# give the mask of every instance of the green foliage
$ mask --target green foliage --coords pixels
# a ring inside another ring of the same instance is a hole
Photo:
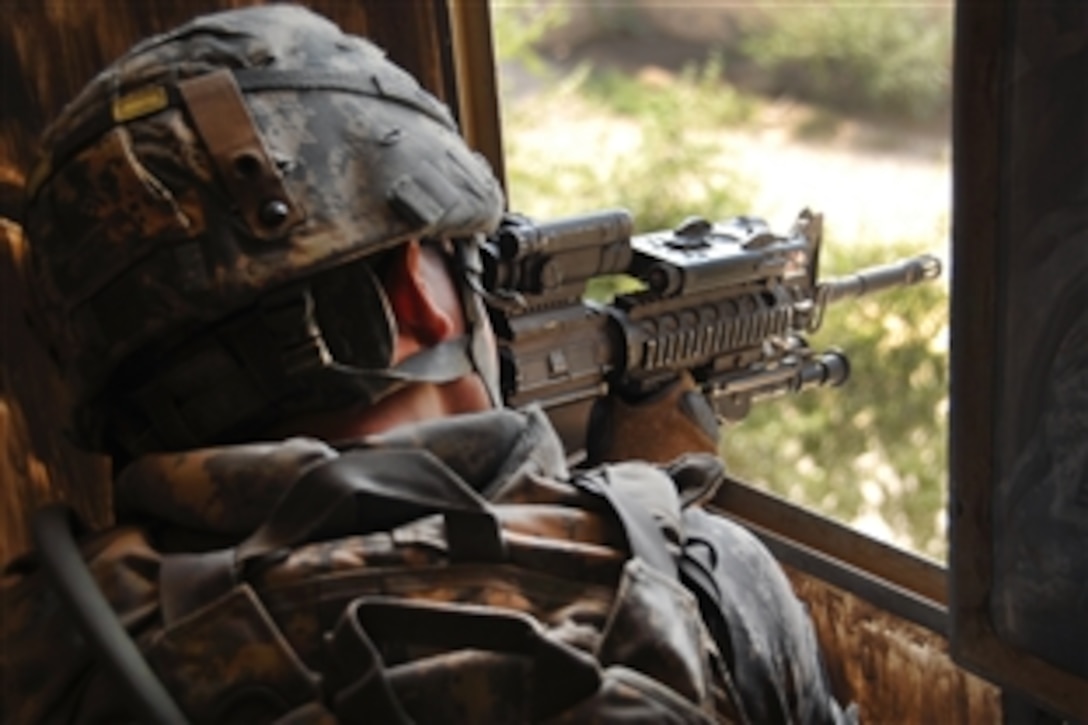
[[[675,77],[664,71],[648,72],[635,76],[612,69],[591,69],[585,80],[583,91],[587,96],[605,108],[624,116],[640,118],[678,115],[703,128],[727,128],[750,120],[755,109],[754,99],[742,93],[727,80],[724,61],[721,54],[713,54],[703,61],[687,63]]]
[[[719,129],[746,117],[752,105],[720,80],[720,68],[713,60],[703,66],[693,66],[663,86],[609,72],[597,72],[583,64],[557,84],[550,97],[533,99],[532,106],[508,109],[509,126],[531,129],[548,123],[555,114],[569,124],[580,116],[606,120],[600,147],[583,148],[573,156],[555,148],[530,147],[519,134],[507,134],[508,173],[512,207],[536,217],[582,213],[600,208],[623,206],[634,211],[639,231],[650,231],[674,225],[688,213],[699,212],[719,218],[743,212],[752,193],[751,185],[740,182],[728,164]],[[615,128],[629,130],[630,139],[625,148],[616,144]]]
[[[502,62],[516,61],[535,73],[542,74],[546,73],[546,65],[536,51],[535,46],[545,34],[567,22],[569,13],[561,3],[539,6],[526,6],[518,4],[495,3],[492,10],[493,35],[496,57]]]
[[[948,390],[947,338],[948,296],[946,284],[937,281],[829,306],[823,327],[809,340],[816,350],[839,346],[851,360],[851,378],[840,388],[815,390],[758,404],[748,418],[724,432],[723,451],[735,474],[841,520],[878,519],[897,535],[897,542],[941,560],[947,554],[943,518],[947,488],[946,457]],[[834,247],[825,248],[824,273],[828,277],[925,251],[919,245]]]
[[[929,120],[948,110],[952,42],[951,3],[889,4],[851,0],[827,0],[791,5],[786,12],[767,2],[761,22],[752,23],[739,49],[740,55],[766,72],[781,89],[846,111],[861,111],[904,116],[914,120]]]

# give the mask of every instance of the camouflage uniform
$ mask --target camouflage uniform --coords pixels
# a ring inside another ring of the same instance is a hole
[[[836,721],[841,715],[827,691],[810,624],[769,554],[747,533],[697,507],[720,480],[712,457],[685,457],[666,468],[628,462],[583,472],[568,472],[556,434],[539,411],[498,411],[416,425],[337,448],[312,439],[252,444],[253,433],[293,415],[372,403],[414,382],[443,383],[477,372],[501,404],[479,287],[476,236],[494,229],[502,212],[502,193],[486,164],[466,147],[446,109],[376,48],[301,8],[277,4],[210,15],[140,44],[97,76],[45,134],[45,155],[28,183],[27,231],[32,320],[65,377],[76,440],[126,463],[115,482],[118,527],[86,538],[81,553],[111,608],[187,718],[197,722],[353,722]],[[55,592],[34,555],[9,568],[0,595],[0,674],[6,689],[0,712],[5,722],[131,722],[125,689],[102,667]],[[378,275],[384,252],[415,238],[450,245],[468,333],[393,364],[396,321]]]
[[[127,468],[116,481],[120,526],[87,541],[85,552],[95,577],[152,666],[193,722],[263,722],[384,721],[400,712],[417,722],[834,722],[842,716],[828,694],[810,625],[773,560],[750,534],[696,506],[721,479],[715,458],[693,455],[664,468],[632,463],[570,474],[554,431],[539,410],[487,412],[403,428],[336,450],[312,438],[146,456]],[[3,679],[20,699],[4,703],[4,722],[124,722],[126,697],[101,669],[31,562],[16,565],[2,591]],[[423,491],[408,480],[432,479],[433,491],[456,490],[459,501],[440,493],[431,505],[446,514],[422,516],[390,514],[389,491]],[[317,492],[333,463],[369,479],[335,500]],[[721,597],[716,603],[681,583],[701,574]],[[497,523],[498,549],[471,534],[490,518]],[[474,525],[455,533],[455,516],[465,514]]]

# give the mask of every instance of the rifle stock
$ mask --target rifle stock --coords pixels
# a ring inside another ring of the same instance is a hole
[[[828,303],[934,279],[942,271],[938,259],[925,255],[859,271],[842,278],[820,283],[817,272],[822,234],[822,217],[805,210],[787,235],[774,234],[761,219],[740,216],[715,223],[692,217],[674,229],[634,236],[630,213],[618,209],[538,223],[519,215],[508,215],[499,230],[483,243],[484,283],[499,344],[502,392],[508,405],[540,404],[553,420],[569,452],[582,451],[592,403],[613,391],[635,396],[654,390],[688,371],[721,419],[742,420],[755,400],[818,386],[841,385],[849,376],[849,359],[840,350],[814,351],[804,336],[819,328]],[[619,274],[634,278],[640,288],[603,304],[585,299],[586,282],[595,277]]]

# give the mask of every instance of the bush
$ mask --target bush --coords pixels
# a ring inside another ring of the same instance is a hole
[[[816,350],[841,347],[851,361],[851,377],[842,387],[816,390],[757,404],[748,418],[724,431],[722,451],[734,474],[842,521],[869,524],[868,532],[941,560],[946,554],[944,519],[947,486],[948,332],[948,287],[940,281],[831,305],[821,328],[809,341]],[[863,247],[837,247],[828,243],[823,268],[824,278],[925,251],[917,244]]]
[[[877,112],[884,115],[900,115],[920,122],[940,117],[949,109],[952,42],[951,4],[898,4],[859,3],[854,0],[826,0],[790,6],[786,11],[771,12],[771,4],[758,22],[751,23],[739,49],[740,56],[768,74],[779,90],[844,111]]]
[[[746,117],[752,106],[721,81],[719,67],[712,61],[688,68],[664,86],[612,72],[599,72],[584,64],[555,84],[550,96],[533,98],[532,104],[507,108],[506,156],[512,208],[536,217],[553,217],[620,205],[633,210],[639,232],[669,227],[691,212],[719,219],[745,211],[753,190],[751,182],[739,180],[729,164],[718,129]],[[599,143],[583,144],[572,150],[555,141],[567,129],[581,125],[595,126]],[[558,124],[546,146],[533,145],[534,131],[553,128]]]
[[[546,74],[546,65],[536,51],[535,46],[548,32],[569,22],[569,14],[562,4],[531,6],[496,4],[492,11],[493,33],[496,56],[500,62],[516,62],[525,66],[531,71],[538,74]]]

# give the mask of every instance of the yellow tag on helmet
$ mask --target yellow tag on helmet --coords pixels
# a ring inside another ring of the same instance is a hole
[[[169,102],[168,96],[165,88],[161,86],[151,86],[141,88],[115,99],[112,105],[112,114],[114,122],[121,123],[159,111],[168,106]]]

